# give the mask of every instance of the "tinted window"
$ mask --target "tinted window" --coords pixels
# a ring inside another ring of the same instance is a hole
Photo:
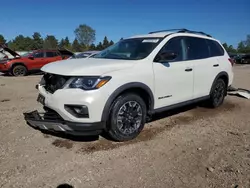
[[[187,52],[187,56],[188,60],[193,60],[207,58],[209,57],[209,53],[208,46],[206,42],[206,39],[199,38],[193,37],[185,37],[186,46]]]
[[[224,51],[222,47],[218,44],[218,42],[211,40],[207,40],[207,42],[211,58],[212,57],[216,56],[220,56],[224,55]]]
[[[44,53],[42,52],[35,52],[33,55],[34,58],[40,58],[44,57]]]
[[[163,52],[173,52],[178,55],[177,56],[174,60],[173,60],[170,62],[181,61],[182,61],[186,59],[185,55],[184,46],[184,41],[183,37],[176,37],[171,39],[170,39],[160,51],[158,54],[162,53]]]
[[[55,52],[46,52],[46,57],[53,57],[57,56],[57,53]]]

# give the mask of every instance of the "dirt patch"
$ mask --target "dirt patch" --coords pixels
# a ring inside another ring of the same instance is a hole
[[[209,109],[201,106],[190,108],[185,108],[172,114],[164,113],[162,119],[157,119],[152,122],[148,122],[141,134],[133,141],[122,143],[113,142],[102,138],[100,140],[92,138],[70,139],[57,134],[51,134],[41,135],[41,131],[35,130],[27,126],[21,112],[36,109],[41,109],[41,105],[36,102],[37,92],[35,86],[40,80],[41,76],[30,76],[17,78],[0,76],[0,85],[5,83],[4,87],[0,86],[0,100],[7,99],[11,101],[4,103],[0,103],[0,140],[1,144],[0,151],[0,188],[21,187],[56,187],[67,183],[75,187],[95,188],[100,187],[155,187],[159,188],[172,187],[249,187],[250,161],[250,132],[249,128],[250,118],[249,113],[250,101],[234,96],[228,96],[222,106],[217,109]],[[250,66],[234,67],[235,73],[235,80],[232,86],[243,88],[250,88]]]
[[[133,144],[140,142],[143,142],[148,141],[152,139],[158,135],[160,133],[171,127],[166,126],[164,127],[150,128],[144,129],[138,137],[132,140],[125,142],[116,142],[110,141],[106,139],[96,141],[96,142],[85,144],[76,152],[79,153],[93,153],[99,151],[106,150],[110,150],[123,146]]]
[[[139,142],[145,142],[151,140],[155,137],[160,133],[167,130],[171,129],[173,126],[178,125],[189,124],[201,119],[205,117],[211,117],[217,115],[221,112],[225,111],[226,110],[233,110],[239,106],[236,104],[226,102],[220,108],[216,109],[209,109],[201,107],[196,108],[190,111],[192,113],[188,116],[184,115],[182,115],[175,117],[171,117],[171,125],[166,125],[159,127],[154,127],[150,125],[149,124],[149,128],[144,129],[137,138],[134,139],[130,141],[120,143],[118,142],[113,142],[106,139],[96,141],[91,143],[85,144],[76,152],[79,153],[93,153],[98,151],[115,149],[122,146],[133,144],[135,144]]]
[[[52,144],[53,145],[57,147],[62,148],[71,149],[73,147],[73,143],[72,142],[68,140],[57,139],[53,141]]]
[[[232,165],[227,165],[229,166],[224,167],[223,171],[229,173],[236,172],[236,171]]]
[[[4,100],[0,100],[0,102],[7,102],[11,100],[9,99],[2,99]]]
[[[43,134],[44,138],[50,138],[51,136],[47,134]]]

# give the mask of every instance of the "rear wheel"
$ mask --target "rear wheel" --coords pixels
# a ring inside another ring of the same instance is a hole
[[[108,135],[114,140],[119,141],[127,141],[133,139],[138,136],[144,127],[145,122],[146,118],[146,105],[142,98],[135,94],[126,94],[119,96],[113,103],[108,122],[108,126],[107,131]]]
[[[12,69],[11,74],[14,76],[25,76],[27,74],[27,70],[25,66],[21,65],[15,65]]]
[[[227,87],[225,81],[222,79],[218,79],[214,85],[212,89],[212,91],[210,95],[210,98],[208,102],[209,106],[213,108],[219,107],[224,101],[225,96],[227,91]]]

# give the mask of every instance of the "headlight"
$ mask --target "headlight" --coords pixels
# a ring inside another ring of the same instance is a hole
[[[112,77],[74,77],[70,83],[69,82],[68,88],[77,88],[85,90],[88,90],[97,89],[101,87],[107,83],[111,78]]]

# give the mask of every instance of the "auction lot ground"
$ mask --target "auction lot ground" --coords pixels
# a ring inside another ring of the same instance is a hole
[[[180,113],[148,123],[145,129],[138,138],[130,142],[122,143],[114,143],[101,137],[97,140],[88,142],[84,139],[69,140],[58,136],[44,134],[26,125],[22,113],[40,107],[36,101],[37,93],[35,86],[42,76],[30,76],[19,78],[0,76],[0,187],[6,188],[19,187],[29,188],[46,187],[55,188],[61,184],[68,183],[76,188],[115,187],[133,188],[150,187],[158,188],[179,187],[183,188],[206,187],[250,187],[250,100],[232,96],[227,97],[223,106],[215,110],[199,107],[180,110]],[[250,65],[234,66],[235,77],[233,86],[250,89]]]

